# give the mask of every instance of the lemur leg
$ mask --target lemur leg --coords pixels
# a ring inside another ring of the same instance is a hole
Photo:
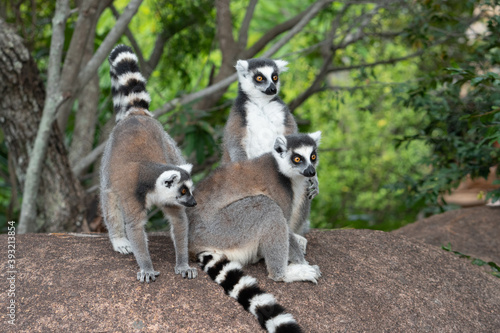
[[[268,277],[276,281],[284,281],[286,274],[286,268],[288,264],[289,247],[288,234],[288,229],[285,220],[281,211],[271,214],[268,211],[269,220],[265,221],[262,221],[264,225],[266,224],[270,225],[269,230],[261,235],[259,247],[259,253],[265,260],[268,272]]]
[[[307,241],[303,236],[289,232],[289,262],[293,264],[308,264],[304,257]]]
[[[141,270],[137,274],[137,279],[141,282],[149,283],[150,281],[155,281],[156,277],[161,273],[155,270],[154,271],[148,248],[147,236],[144,227],[147,220],[146,211],[139,214],[128,214],[124,216],[125,220],[126,233],[131,244],[132,250],[135,256],[137,262]]]
[[[108,234],[114,250],[123,254],[127,254],[132,253],[132,248],[130,243],[126,236],[125,227],[123,217],[116,194],[109,190],[103,190],[101,194],[101,204],[105,223],[108,230]]]
[[[294,204],[298,206],[298,211],[291,216],[290,223],[290,228],[292,232],[298,235],[302,236],[308,232],[310,223],[309,218],[311,206],[311,201],[308,197],[307,187],[306,187],[303,196],[299,202],[294,202]],[[302,239],[298,238],[299,243],[303,246],[303,251],[305,254],[306,248],[307,240],[303,238]],[[309,186],[310,179],[306,179],[303,186]]]
[[[320,276],[319,268],[314,266],[310,266],[305,260],[297,242],[294,236],[289,230],[286,220],[280,207],[274,202],[269,200],[268,204],[269,206],[266,214],[265,221],[262,221],[262,225],[267,227],[262,231],[259,248],[259,252],[265,259],[270,279],[277,281],[291,282],[298,281],[309,281],[315,283]],[[289,260],[293,262],[288,266]],[[291,253],[292,257],[288,257]]]
[[[298,246],[303,255],[306,255],[307,239],[304,237],[298,234],[293,234],[293,235]]]
[[[186,277],[189,279],[197,277],[197,268],[189,266],[188,245],[188,230],[189,226],[187,216],[184,207],[177,207],[172,206],[168,207],[163,207],[162,209],[165,215],[169,219],[170,225],[171,237],[173,241],[176,258],[175,274],[181,274],[183,278]]]

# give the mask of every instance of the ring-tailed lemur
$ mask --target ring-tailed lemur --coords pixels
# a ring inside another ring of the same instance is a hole
[[[293,116],[286,105],[278,96],[280,85],[279,74],[287,70],[287,62],[283,60],[259,59],[238,60],[236,66],[239,82],[239,92],[224,129],[223,148],[223,163],[234,162],[257,157],[269,152],[273,149],[274,140],[280,135],[286,135],[297,133],[297,125]],[[317,176],[305,180],[303,185],[307,190],[302,199],[295,201],[299,208],[295,210],[295,214],[290,220],[290,228],[295,234],[304,235],[309,229],[310,200],[316,196],[319,192]],[[305,249],[307,241],[304,237],[296,237]]]
[[[148,112],[150,97],[145,88],[146,81],[139,71],[136,56],[128,46],[120,45],[113,49],[109,57],[111,76],[113,101],[117,122],[106,145],[102,159],[101,174],[101,204],[105,223],[108,229],[110,240],[115,251],[125,254],[133,252],[140,268],[136,278],[142,282],[154,281],[159,272],[154,270],[147,245],[147,238],[144,228],[147,218],[147,210],[153,205],[159,206],[170,221],[172,238],[176,254],[175,272],[191,279],[197,276],[197,269],[188,265],[188,222],[184,207],[196,206],[196,202],[190,191],[193,185],[190,174],[193,165],[186,163],[174,141],[163,129],[160,123]]]
[[[199,202],[197,206],[187,211],[189,222],[189,249],[191,254],[197,254],[205,270],[231,296],[237,299],[244,307],[258,318],[261,325],[271,332],[281,332],[278,327],[295,324],[292,316],[282,314],[283,310],[272,297],[257,288],[255,279],[243,275],[241,265],[257,262],[260,258],[264,258],[270,278],[277,281],[310,281],[316,283],[320,275],[319,267],[308,264],[301,249],[289,227],[289,221],[297,208],[295,200],[302,200],[306,190],[303,185],[304,179],[315,176],[315,167],[317,160],[317,148],[321,135],[321,131],[310,134],[296,134],[276,137],[273,151],[253,159],[223,165],[217,169],[208,177],[198,184],[194,192]]]

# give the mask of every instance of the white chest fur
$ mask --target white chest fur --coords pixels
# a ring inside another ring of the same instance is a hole
[[[295,232],[297,227],[301,224],[301,215],[302,203],[305,199],[305,194],[308,184],[308,179],[304,177],[300,177],[296,179],[292,179],[293,196],[293,200],[292,211],[289,222],[290,229]]]
[[[282,104],[275,102],[271,102],[264,105],[260,105],[252,102],[246,102],[246,110],[247,132],[243,144],[249,159],[254,158],[271,151],[274,145],[274,141],[278,135],[283,135],[285,131],[285,127],[284,123],[285,119],[285,115]]]

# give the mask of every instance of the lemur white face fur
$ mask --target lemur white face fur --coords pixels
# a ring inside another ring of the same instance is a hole
[[[281,173],[290,178],[303,177],[314,177],[316,174],[316,168],[318,161],[318,156],[316,151],[321,139],[321,130],[313,133],[308,134],[310,141],[304,143],[303,137],[301,141],[295,141],[295,135],[290,135],[286,138],[281,135],[277,137],[274,146],[273,154],[278,164]]]
[[[250,60],[238,60],[235,67],[237,71],[239,79],[240,87],[247,95],[253,99],[262,99],[269,100],[278,94],[280,85],[279,74],[286,71],[288,62],[283,60],[259,59],[252,59]]]
[[[188,207],[194,207],[197,203],[192,195],[193,183],[190,178],[183,180],[179,171],[175,170],[169,170],[164,172],[157,178],[154,190],[146,195],[146,205],[148,209],[155,205],[159,206],[170,205],[180,205]],[[189,175],[192,169],[192,164],[179,165],[179,167],[185,170]]]

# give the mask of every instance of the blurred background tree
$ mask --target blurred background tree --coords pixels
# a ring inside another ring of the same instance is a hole
[[[498,164],[498,108],[499,11],[497,1],[465,1],[310,1],[144,0],[114,38],[117,28],[131,10],[126,1],[59,1],[68,5],[59,65],[62,102],[58,107],[40,177],[40,185],[36,196],[35,223],[27,223],[30,231],[101,230],[97,201],[99,160],[103,145],[114,123],[110,90],[109,66],[99,54],[119,43],[131,45],[137,54],[152,97],[151,109],[195,166],[195,180],[199,180],[218,165],[222,129],[237,90],[233,66],[237,59],[265,56],[289,60],[290,71],[282,75],[282,97],[294,113],[301,131],[323,130],[319,169],[320,195],[314,199],[311,220],[313,227],[353,227],[389,230],[417,220],[417,215],[447,209],[442,194],[456,187],[465,176],[486,177],[490,167]],[[1,90],[4,94],[24,86],[11,79],[29,71],[42,91],[47,90],[51,45],[55,38],[52,21],[57,5],[30,0],[2,1],[0,5],[0,21],[6,27],[0,35],[2,75]],[[26,174],[46,94],[40,93],[36,107],[13,108],[6,98],[0,111],[0,183],[0,228],[9,220],[18,220],[26,186]],[[24,65],[21,71],[4,63],[13,56],[6,51],[13,35],[21,37],[18,41],[26,49],[35,68]],[[149,228],[156,229],[166,226],[162,218],[152,211]],[[92,62],[101,65],[88,75],[84,85],[81,79]],[[20,126],[25,123],[31,124],[30,131]]]
[[[408,189],[406,199],[409,204],[420,203],[431,209],[437,205],[446,206],[446,196],[441,195],[458,187],[465,177],[486,179],[496,168],[499,162],[500,116],[500,41],[498,37],[500,33],[500,10],[496,1],[483,1],[480,6],[461,2],[457,7],[460,11],[463,7],[472,9],[472,17],[484,16],[484,20],[459,28],[465,36],[457,36],[454,48],[441,46],[424,56],[428,59],[420,64],[419,81],[408,90],[408,96],[401,102],[405,106],[410,107],[425,115],[422,123],[415,127],[416,134],[402,138],[397,144],[420,141],[425,142],[430,149],[430,155],[423,161],[432,166],[432,173],[410,175],[398,184]],[[415,42],[425,43],[433,38],[438,38],[446,31],[457,28],[457,19],[452,15],[436,15],[434,6],[426,6],[433,18],[423,29],[432,33],[424,37],[415,36]],[[488,193],[480,194],[493,201],[500,199],[500,189],[496,180]]]

